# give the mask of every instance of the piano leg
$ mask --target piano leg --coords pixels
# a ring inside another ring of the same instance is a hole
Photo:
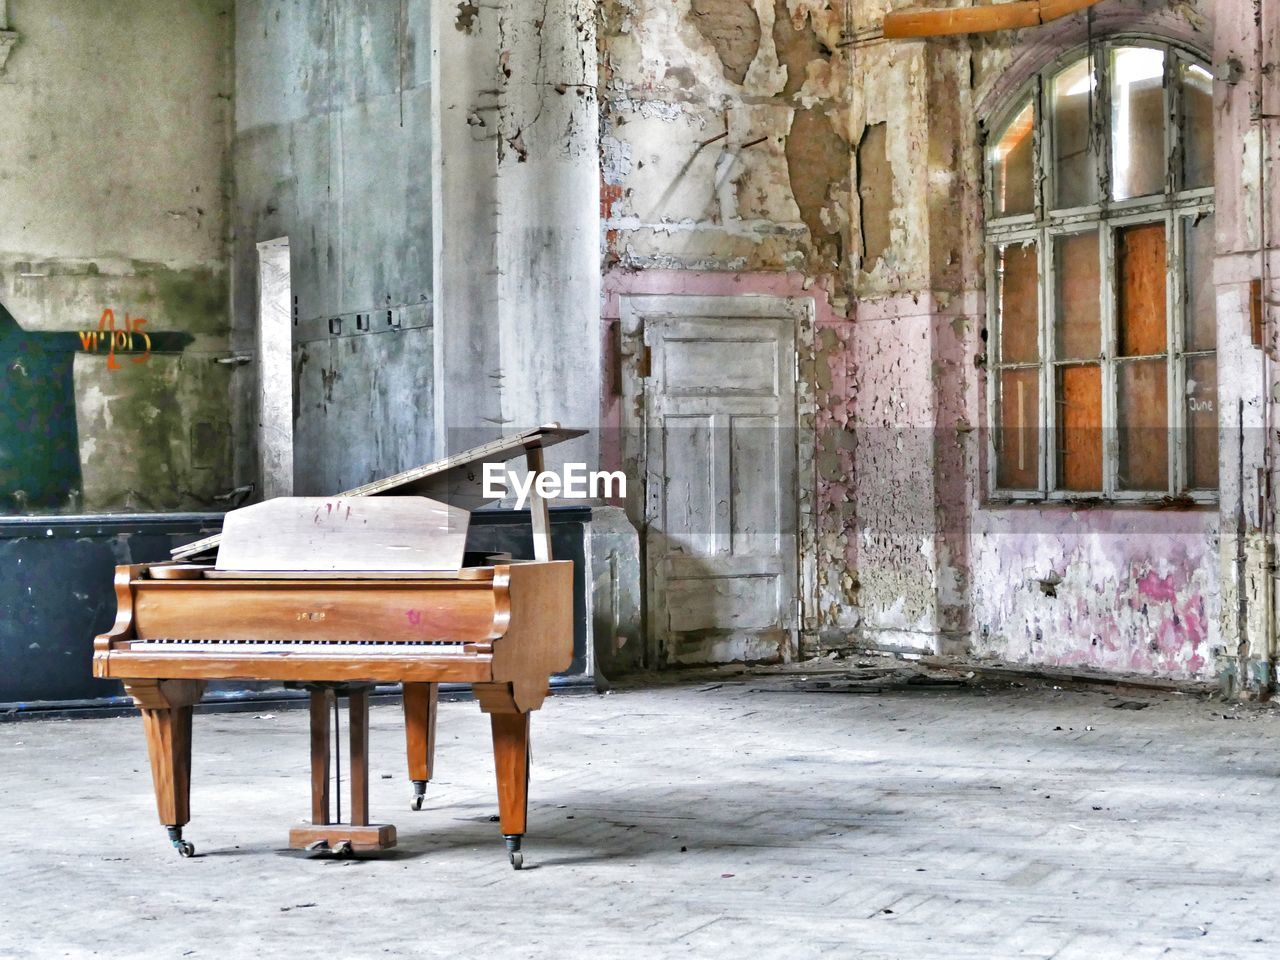
[[[330,718],[335,696],[331,689],[316,688],[310,690],[309,708],[312,810],[312,823],[319,826],[328,825],[330,821],[330,781],[331,731]]]
[[[511,696],[509,684],[476,684],[473,688],[484,712],[489,713],[491,722],[499,803],[500,823],[513,869],[521,869],[523,865],[521,842],[526,829],[530,739],[530,714],[519,710]]]
[[[415,789],[410,808],[417,811],[422,808],[428,781],[433,777],[438,695],[438,683],[407,683],[403,685],[403,695],[409,776]]]
[[[141,710],[146,736],[160,823],[166,827],[170,841],[181,856],[190,857],[195,853],[194,845],[182,838],[182,828],[190,819],[189,808],[192,706],[200,700],[205,686],[203,681],[157,680],[126,680],[125,689]]]

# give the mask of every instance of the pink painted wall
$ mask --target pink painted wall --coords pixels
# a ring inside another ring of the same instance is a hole
[[[1218,515],[1216,509],[1167,511],[1143,509],[1044,507],[985,507],[975,511],[969,550],[974,652],[1014,662],[1089,667],[1209,680],[1213,674],[1212,648],[1219,642],[1219,594]],[[1060,579],[1049,597],[1038,581]]]

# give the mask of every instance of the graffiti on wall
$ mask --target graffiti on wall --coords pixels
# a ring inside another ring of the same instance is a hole
[[[117,329],[114,310],[103,310],[97,329],[82,332],[36,331],[24,329],[4,305],[0,304],[0,463],[0,514],[78,510],[83,487],[73,365],[77,352],[105,353],[108,369],[121,369],[117,355],[130,355],[131,360],[143,364],[154,352],[179,353],[194,340],[187,333],[143,333],[145,322],[125,314],[125,329]]]
[[[107,370],[121,370],[121,365],[116,358],[117,353],[135,354],[130,358],[133,363],[145,363],[152,353],[152,341],[150,335],[141,329],[148,323],[145,318],[131,316],[125,312],[123,329],[117,329],[115,311],[109,307],[102,312],[97,329],[78,331],[83,352],[97,353],[104,349],[107,353]]]

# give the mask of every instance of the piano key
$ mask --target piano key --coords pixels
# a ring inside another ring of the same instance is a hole
[[[351,656],[356,653],[363,656],[374,655],[402,655],[415,652],[436,655],[463,655],[468,645],[460,643],[425,641],[280,641],[233,641],[186,639],[130,640],[120,646],[133,652],[162,653],[210,653],[227,654],[234,653],[286,655],[291,652],[309,655]]]

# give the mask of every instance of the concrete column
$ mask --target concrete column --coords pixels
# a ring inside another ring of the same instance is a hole
[[[446,9],[440,31],[441,146],[437,285],[439,418],[450,452],[489,435],[558,420],[566,426],[597,427],[601,402],[598,130],[595,0],[553,0],[538,6],[515,0],[470,15],[469,32],[458,25],[457,8]],[[591,436],[564,451],[569,459],[596,464],[599,443]],[[467,442],[447,434],[462,428]]]
[[[1276,423],[1275,406],[1278,389],[1276,307],[1280,293],[1275,190],[1277,143],[1275,117],[1280,110],[1280,79],[1277,75],[1275,30],[1280,19],[1280,4],[1262,2],[1260,23],[1253,3],[1215,6],[1215,65],[1221,77],[1216,93],[1216,216],[1220,458],[1220,566],[1222,590],[1221,647],[1216,651],[1219,681],[1229,695],[1266,696],[1274,685],[1276,618],[1274,608],[1275,507],[1273,474],[1277,457],[1276,442],[1267,438]],[[1262,341],[1254,342],[1254,311],[1262,313]]]
[[[499,9],[491,5],[462,6],[439,2],[432,5],[432,26],[436,125],[433,160],[435,189],[433,227],[435,327],[435,434],[438,458],[500,435],[502,420],[498,375],[500,347],[497,270],[497,202]]]
[[[904,288],[887,297],[863,300],[856,307],[854,334],[857,373],[854,476],[856,485],[858,600],[865,639],[879,647],[936,653],[964,653],[969,639],[968,572],[968,512],[977,464],[973,454],[976,436],[965,420],[977,386],[972,357],[980,352],[981,298],[971,287],[980,271],[972,256],[982,245],[971,233],[981,223],[978,158],[967,129],[972,117],[966,44],[920,44],[909,51],[927,84],[889,128],[889,137],[910,138],[913,150],[899,150],[894,172],[895,198],[923,190],[925,199],[911,215],[912,242],[898,262]]]

